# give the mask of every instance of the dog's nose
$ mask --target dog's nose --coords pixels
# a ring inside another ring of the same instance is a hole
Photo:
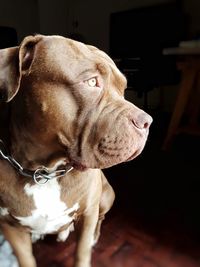
[[[136,116],[132,119],[133,124],[138,128],[141,129],[148,129],[150,126],[153,120],[151,116],[145,112],[141,111],[143,112],[141,112]]]

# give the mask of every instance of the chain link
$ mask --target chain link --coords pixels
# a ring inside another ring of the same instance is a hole
[[[37,184],[44,184],[48,182],[50,180],[54,178],[58,178],[63,177],[66,173],[70,172],[73,168],[72,166],[65,166],[65,168],[56,170],[53,170],[53,171],[43,166],[38,167],[37,169],[33,171],[33,170],[24,169],[19,162],[17,162],[14,158],[9,155],[4,144],[2,140],[0,138],[0,155],[3,159],[8,161],[21,175],[32,178]]]

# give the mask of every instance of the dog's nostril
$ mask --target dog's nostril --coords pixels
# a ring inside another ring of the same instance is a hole
[[[138,128],[141,129],[148,129],[150,126],[152,122],[152,117],[146,113],[145,112],[141,112],[143,113],[140,113],[137,117],[132,120],[134,125]]]
[[[149,127],[149,123],[147,122],[145,122],[144,125],[143,129],[144,128],[148,128]]]

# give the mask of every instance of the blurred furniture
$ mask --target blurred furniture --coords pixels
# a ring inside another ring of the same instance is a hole
[[[184,47],[170,48],[163,51],[164,55],[174,55],[178,57],[177,64],[178,69],[182,71],[182,76],[179,90],[171,118],[166,136],[164,140],[163,146],[163,150],[169,150],[174,138],[177,134],[183,133],[196,135],[200,134],[199,118],[200,106],[200,46],[198,47],[192,47],[188,48]],[[185,121],[183,121],[184,117],[186,114]]]
[[[12,27],[0,26],[0,49],[6,48],[8,47],[17,46],[18,44],[18,39],[16,30],[13,28]]]
[[[180,74],[176,68],[176,62],[174,57],[166,57],[162,54],[162,50],[166,47],[174,47],[178,45],[180,41],[186,38],[186,26],[185,15],[179,0],[173,2],[136,8],[120,12],[112,13],[110,17],[110,54],[114,61],[119,61],[119,69],[126,75],[128,82],[128,89],[135,90],[137,93],[138,97],[144,97],[144,108],[148,107],[147,95],[150,90],[166,85],[178,84],[180,81]]]

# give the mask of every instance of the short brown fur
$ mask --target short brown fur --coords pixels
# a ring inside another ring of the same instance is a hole
[[[148,130],[152,120],[150,116],[129,102],[124,100],[123,93],[126,86],[126,80],[109,57],[103,52],[93,47],[59,36],[50,36],[36,35],[25,38],[19,47],[0,50],[0,95],[4,103],[1,104],[0,138],[4,141],[11,155],[27,169],[34,170],[42,165],[51,168],[61,160],[75,168],[64,177],[57,179],[61,190],[60,199],[69,207],[79,202],[79,209],[73,214],[74,222],[81,221],[81,229],[78,241],[75,263],[75,267],[90,267],[91,258],[92,240],[96,242],[99,236],[101,223],[114,201],[114,192],[100,169],[109,167],[124,161],[130,160],[139,155],[145,144],[148,134]],[[0,159],[0,209],[7,209],[8,214],[0,214],[0,222],[3,233],[12,246],[21,267],[35,267],[36,263],[32,254],[31,241],[31,228],[22,225],[16,217],[23,217],[30,216],[32,211],[36,208],[33,198],[27,195],[23,188],[28,184],[34,186],[34,181],[19,174],[7,161]],[[93,77],[97,83],[92,87],[89,82]],[[67,229],[68,225],[63,225],[57,232]]]

